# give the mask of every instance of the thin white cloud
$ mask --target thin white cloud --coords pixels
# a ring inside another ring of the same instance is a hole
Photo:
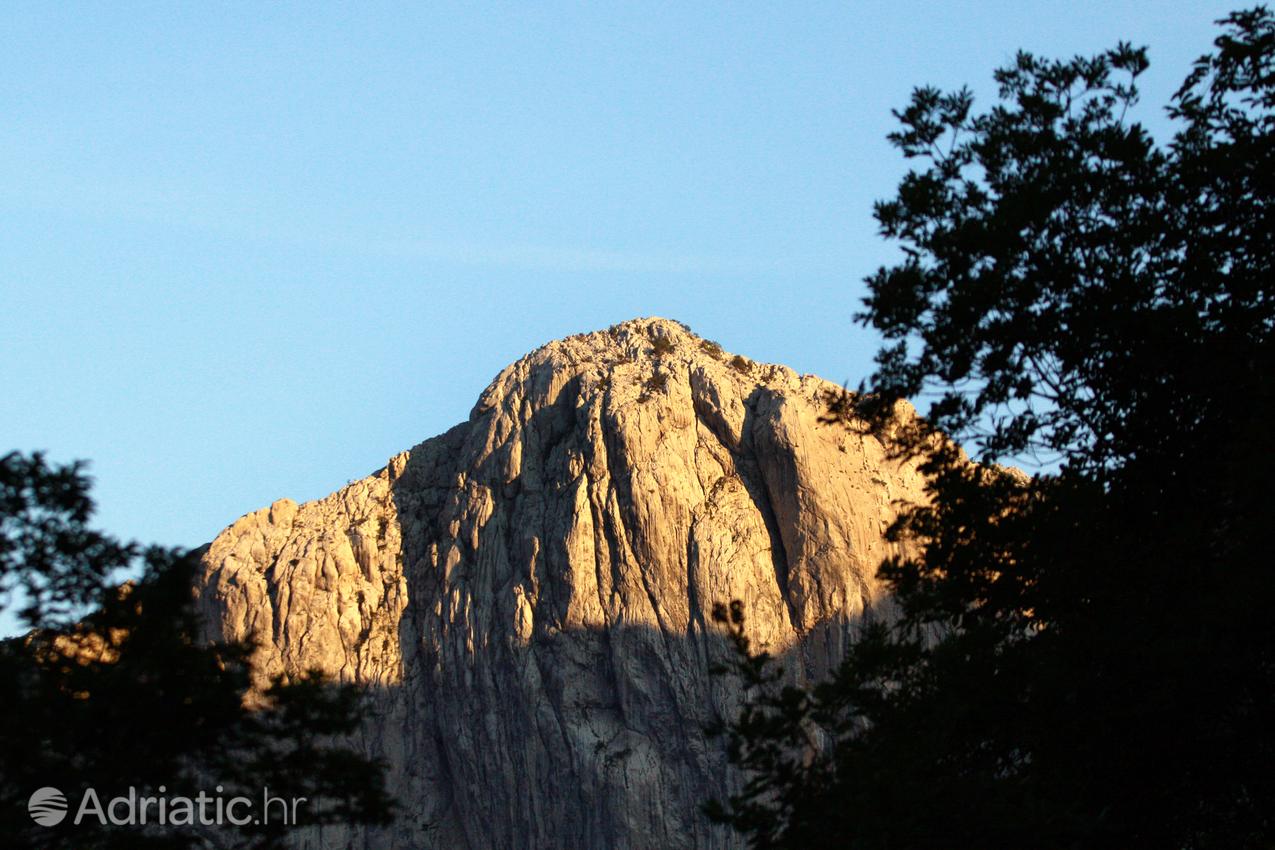
[[[251,243],[464,266],[539,271],[729,276],[746,274],[846,272],[853,267],[849,256],[744,256],[700,255],[576,245],[529,244],[491,239],[457,239],[378,232],[353,221],[345,225],[303,214],[291,215],[276,203],[262,203],[247,192],[238,193],[221,189],[201,191],[178,187],[81,181],[70,175],[28,172],[23,180],[9,181],[0,188],[0,203],[16,213],[36,211],[89,218],[97,221],[142,223]]]

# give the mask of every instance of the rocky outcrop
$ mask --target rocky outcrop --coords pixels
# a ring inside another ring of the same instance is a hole
[[[300,505],[286,499],[242,518],[219,535],[206,552],[200,602],[209,622],[226,638],[260,640],[257,665],[261,677],[313,668],[367,685],[372,695],[363,744],[387,760],[404,815],[389,830],[302,835],[312,846],[396,848],[661,848],[738,846],[735,838],[700,815],[700,804],[737,784],[720,743],[704,734],[708,722],[734,716],[741,698],[733,680],[709,673],[730,651],[710,617],[714,603],[742,599],[754,645],[784,656],[790,677],[819,676],[838,660],[856,618],[885,604],[872,575],[891,547],[881,538],[900,501],[921,498],[921,480],[913,467],[892,461],[876,439],[820,422],[829,382],[733,356],[674,322],[649,318],[550,343],[503,370],[483,393],[467,421],[391,459],[385,468],[320,500]]]

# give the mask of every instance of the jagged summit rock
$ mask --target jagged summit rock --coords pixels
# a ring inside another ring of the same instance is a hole
[[[335,846],[410,848],[662,848],[739,846],[736,838],[701,815],[702,801],[728,793],[740,780],[727,766],[722,742],[705,736],[706,724],[735,714],[741,698],[733,681],[709,673],[730,651],[710,617],[714,603],[742,599],[754,644],[783,655],[793,678],[823,675],[840,657],[856,618],[887,605],[872,575],[891,548],[881,537],[901,501],[921,499],[921,478],[911,465],[892,460],[876,439],[820,422],[831,382],[730,354],[676,322],[650,317],[549,343],[504,369],[481,394],[467,421],[392,458],[382,470],[303,506],[286,499],[243,517],[220,534],[206,551],[199,600],[212,631],[227,638],[258,640],[257,668],[261,677],[316,668],[371,688],[373,709],[362,732],[363,746],[387,759],[404,816],[390,829],[297,836]]]

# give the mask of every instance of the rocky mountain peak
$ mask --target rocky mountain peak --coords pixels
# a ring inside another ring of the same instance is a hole
[[[757,363],[747,358],[726,352],[719,344],[696,335],[685,323],[654,317],[630,319],[604,330],[574,335],[545,344],[502,371],[481,395],[472,415],[478,416],[499,405],[498,399],[512,393],[525,397],[528,386],[555,385],[562,379],[580,381],[577,390],[586,393],[613,392],[612,403],[621,406],[637,400],[647,400],[654,393],[665,389],[670,377],[718,372],[727,366],[738,375],[738,384],[760,386],[798,377],[785,366]]]
[[[890,548],[881,536],[901,501],[921,498],[921,477],[872,438],[820,421],[832,383],[729,353],[674,321],[648,317],[551,342],[504,369],[481,394],[467,421],[392,458],[385,468],[314,503],[281,500],[234,523],[211,544],[204,558],[200,603],[215,634],[257,641],[260,676],[317,668],[368,687],[373,700],[362,745],[386,759],[407,815],[389,830],[316,836],[334,846],[484,848],[735,847],[735,836],[706,822],[699,804],[738,785],[719,741],[705,737],[705,725],[739,710],[737,684],[709,672],[730,650],[710,618],[714,603],[742,600],[755,645],[782,654],[791,677],[822,676],[838,661],[858,618],[887,606],[872,576]]]

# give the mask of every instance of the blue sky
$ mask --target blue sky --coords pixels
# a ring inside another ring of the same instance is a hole
[[[865,376],[877,340],[852,322],[865,276],[893,253],[876,235],[870,203],[890,194],[906,165],[883,139],[914,84],[969,85],[988,103],[991,71],[1021,48],[1052,56],[1095,52],[1123,38],[1152,47],[1140,118],[1164,136],[1161,108],[1195,57],[1208,48],[1224,3],[1104,2],[1065,3],[469,4],[7,3],[0,35],[0,451],[46,449],[56,460],[91,459],[102,526],[124,537],[176,545],[201,545],[241,514],[281,497],[312,499],[380,467],[387,457],[465,418],[478,393],[503,366],[545,341],[640,315],[676,317],[731,350],[844,382]]]

